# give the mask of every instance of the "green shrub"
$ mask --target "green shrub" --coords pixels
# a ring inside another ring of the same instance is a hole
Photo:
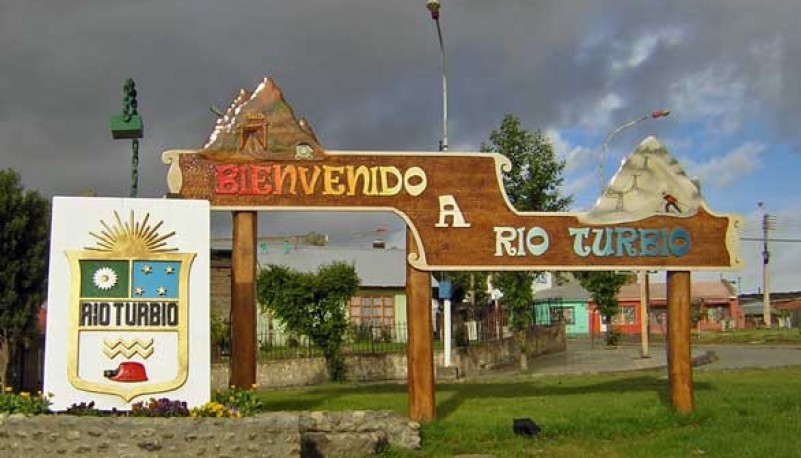
[[[35,395],[31,395],[31,393],[27,392],[14,393],[10,387],[6,387],[5,393],[0,394],[0,412],[14,414],[35,415],[49,413],[49,407],[51,403],[48,396],[44,395],[40,392]]]
[[[217,403],[229,410],[239,415],[236,416],[251,416],[263,410],[263,405],[261,400],[256,397],[255,385],[250,389],[245,389],[232,387],[228,390],[221,392],[216,392],[213,397],[213,402]]]
[[[616,346],[620,345],[623,335],[618,329],[614,328],[607,332],[606,341],[607,345],[612,346]]]

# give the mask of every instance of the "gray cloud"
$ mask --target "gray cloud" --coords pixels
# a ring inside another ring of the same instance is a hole
[[[166,169],[159,156],[166,149],[200,147],[215,123],[208,106],[226,107],[240,87],[252,89],[264,75],[272,75],[298,113],[308,119],[327,149],[435,150],[440,130],[440,66],[434,25],[421,1],[385,2],[370,0],[315,1],[311,0],[238,1],[182,0],[163,1],[37,0],[0,0],[0,166],[19,169],[26,184],[48,194],[76,194],[89,187],[102,195],[128,195],[130,142],[110,140],[108,116],[121,110],[121,84],[128,75],[136,79],[147,134],[141,146],[140,194],[148,198],[163,195]],[[649,134],[680,139],[691,121],[715,130],[727,119],[735,131],[758,119],[765,138],[753,140],[760,143],[801,144],[793,115],[801,111],[801,86],[795,80],[801,71],[800,3],[781,0],[675,0],[670,2],[631,0],[526,1],[444,0],[443,25],[448,56],[451,146],[476,150],[506,112],[518,113],[527,128],[582,129],[597,139],[623,120],[674,102],[675,121],[649,124]],[[634,144],[643,134],[625,133],[619,144]],[[739,90],[713,93],[717,86]]]

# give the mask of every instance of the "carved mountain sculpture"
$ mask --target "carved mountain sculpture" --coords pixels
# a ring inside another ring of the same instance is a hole
[[[657,215],[687,217],[694,215],[705,205],[698,182],[690,178],[678,162],[659,141],[652,137],[647,137],[623,163],[591,210],[579,217],[583,222],[595,224],[634,221]]]
[[[291,106],[287,104],[280,89],[271,78],[265,78],[253,93],[242,89],[222,117],[218,119],[214,129],[207,142],[199,153],[203,158],[217,161],[238,162],[265,160],[322,160],[323,150],[308,122],[303,119],[297,119]]]

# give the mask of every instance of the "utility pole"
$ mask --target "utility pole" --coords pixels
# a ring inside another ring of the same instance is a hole
[[[758,206],[762,214],[763,244],[763,250],[762,254],[763,260],[763,321],[766,328],[771,328],[772,323],[770,297],[769,274],[769,263],[770,253],[768,245],[768,236],[773,224],[773,217],[766,213],[763,202],[759,202]]]

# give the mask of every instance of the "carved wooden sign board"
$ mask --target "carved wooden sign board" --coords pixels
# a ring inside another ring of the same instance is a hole
[[[168,188],[173,197],[209,200],[213,210],[305,210],[392,211],[404,218],[417,243],[419,254],[408,255],[409,264],[420,270],[595,270],[651,268],[670,270],[716,270],[739,267],[736,230],[741,221],[733,215],[717,215],[707,209],[697,185],[658,141],[648,137],[626,160],[591,210],[580,213],[515,212],[504,191],[503,176],[512,166],[503,155],[483,153],[386,152],[324,151],[307,121],[297,119],[273,80],[266,78],[253,93],[242,90],[216,126],[205,146],[199,150],[168,150],[162,160],[169,165]]]

